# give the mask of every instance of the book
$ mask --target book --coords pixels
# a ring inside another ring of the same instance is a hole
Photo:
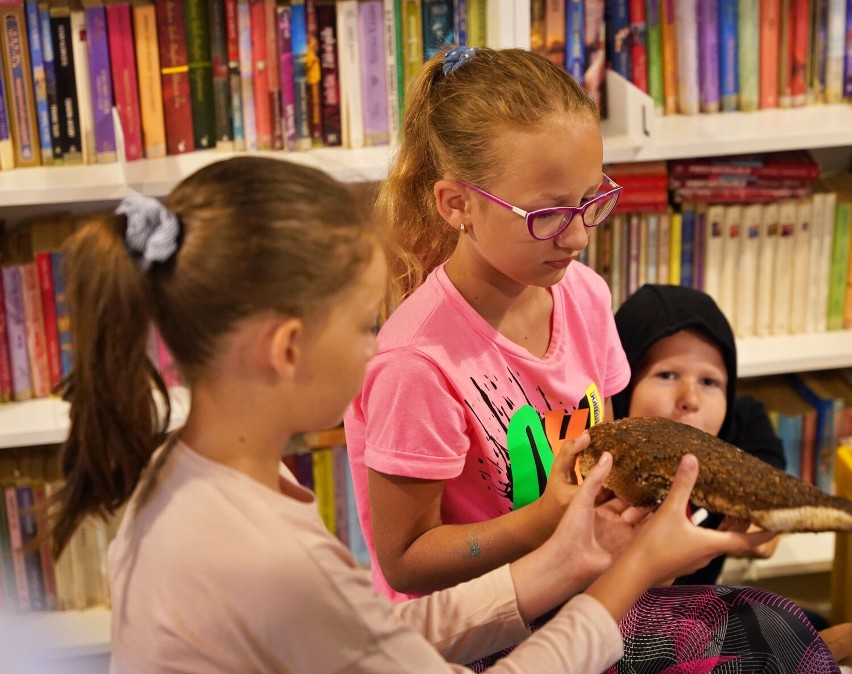
[[[422,19],[421,26],[423,33],[422,43],[423,47],[422,60],[429,60],[442,49],[453,43],[455,39],[453,31],[453,0],[421,0]],[[560,34],[554,49],[555,53],[553,57],[564,66],[564,0],[548,0],[546,4],[546,41],[550,39],[551,27]],[[559,8],[559,16],[553,21],[547,16],[558,2]],[[551,45],[546,43],[549,57]]]
[[[790,21],[792,28],[792,37],[790,57],[790,81],[791,103],[793,107],[800,107],[806,105],[807,85],[806,76],[808,65],[811,14],[810,13],[810,0],[790,0]]]
[[[62,377],[66,377],[71,372],[73,360],[72,353],[72,341],[70,329],[70,313],[66,298],[64,251],[59,250],[51,252],[51,268],[55,297],[57,329],[59,338],[61,371]]]
[[[779,39],[778,62],[778,105],[782,108],[788,108],[792,106],[792,94],[791,81],[793,33],[792,10],[792,0],[780,0],[779,13]]]
[[[630,40],[629,38],[630,50],[631,80],[634,85],[644,92],[648,93],[648,61],[646,15],[645,0],[629,0]]]
[[[759,253],[761,222],[763,215],[763,206],[759,204],[744,205],[742,212],[742,225],[740,229],[738,282],[735,319],[733,325],[736,337],[745,337],[755,335]]]
[[[719,61],[719,72],[721,107],[721,111],[734,111],[738,109],[739,101],[739,75],[737,46],[738,40],[738,0],[719,0],[719,8],[718,21],[720,34],[719,41],[720,56]]]
[[[32,68],[29,51],[26,20],[23,0],[3,0],[0,4],[0,54],[4,71],[4,86],[9,93],[8,100],[16,102],[7,109],[15,166],[21,168],[41,165],[41,156],[36,101],[32,81]]]
[[[47,342],[38,276],[38,271],[34,262],[28,262],[20,265],[20,269],[24,314],[24,320],[32,388],[34,397],[46,397],[51,391],[51,381],[48,361]]]
[[[363,108],[364,138],[365,145],[370,146],[385,144],[389,141],[383,29],[383,9],[382,0],[358,0],[358,49],[360,57],[361,87],[361,97]],[[436,3],[424,2],[424,20],[426,16],[426,11],[436,9]]]
[[[850,249],[850,230],[852,230],[852,176],[848,174],[841,174],[827,180],[827,185],[834,190],[836,196],[829,273],[826,326],[829,331],[843,329],[845,316],[847,279],[849,267]]]
[[[264,0],[249,0],[250,52],[254,98],[254,104],[257,150],[272,150],[272,120],[269,93],[270,92],[266,30],[266,12]]]
[[[699,47],[697,25],[698,19],[697,0],[679,0],[675,4],[675,16],[677,75],[678,111],[682,114],[696,114],[700,111],[699,83]]]
[[[585,0],[585,70],[582,82],[583,86],[597,106],[602,119],[606,117],[606,98],[605,85],[606,63],[606,25],[604,15],[604,0]]]
[[[629,0],[604,0],[606,31],[606,58],[607,66],[626,79],[630,80],[632,68],[631,63]]]
[[[670,254],[669,250],[671,245],[670,222],[671,216],[669,212],[659,214],[658,237],[658,255],[657,253],[658,268],[657,283],[666,284],[670,282],[669,267]]]
[[[365,145],[360,65],[361,60],[359,52],[360,48],[358,38],[358,0],[338,0],[337,8],[341,107],[342,142],[344,147],[353,148],[361,148]],[[407,22],[412,19],[407,17]]]
[[[186,61],[188,72],[191,117],[194,149],[203,149],[215,147],[217,138],[216,105],[214,96],[210,6],[207,0],[183,0]]]
[[[291,15],[291,8],[288,4],[276,7],[279,37],[279,67],[282,113],[282,128],[284,144],[284,149],[292,151],[296,149],[295,91],[293,77]]]
[[[28,351],[24,305],[24,293],[20,265],[5,264],[2,268],[4,301],[9,353],[12,377],[12,396],[14,400],[25,400],[31,398],[33,393]]]
[[[57,323],[56,306],[56,295],[53,280],[51,251],[42,251],[35,253],[35,263],[37,272],[43,318],[50,391],[54,391],[62,379],[61,353]]]
[[[311,149],[313,143],[311,128],[311,107],[308,80],[308,32],[305,0],[296,0],[291,3],[291,42],[293,73],[296,132],[296,149],[301,150]]]
[[[37,519],[34,510],[35,503],[34,484],[29,480],[24,480],[15,488],[20,526],[20,532],[21,552],[23,559],[26,576],[27,592],[29,596],[29,608],[33,610],[47,610],[47,600],[40,552],[36,544],[38,534]]]
[[[670,235],[669,239],[670,243],[669,248],[669,278],[668,283],[674,285],[681,285],[681,213],[671,213],[669,220],[669,231]]]
[[[566,61],[566,22],[567,2],[563,0],[547,0],[544,4],[544,50],[547,57],[561,69],[565,69]],[[424,20],[427,15],[426,7],[434,0],[423,0],[424,8]],[[425,56],[429,57],[435,52],[427,49]]]
[[[769,203],[764,206],[761,221],[758,254],[757,299],[756,305],[755,330],[756,335],[762,337],[770,335],[772,330],[772,311],[774,299],[775,275],[778,239],[778,227],[779,207],[777,203]]]
[[[284,150],[284,135],[280,69],[277,16],[275,0],[264,0],[265,22],[265,30],[267,49],[267,63],[269,94],[270,119],[273,150]]]
[[[47,89],[47,82],[44,65],[44,56],[41,41],[41,27],[37,0],[26,0],[25,4],[27,31],[32,72],[33,90],[36,108],[36,113],[42,164],[47,165],[53,164],[52,130]]]
[[[825,276],[827,286],[827,264],[823,264],[823,245],[830,245],[830,234],[827,242],[824,232],[826,221],[825,215],[826,201],[826,194],[818,191],[810,198],[811,210],[811,236],[807,267],[806,300],[806,315],[805,332],[810,333],[817,332],[820,328],[820,314],[825,314],[825,303],[820,301],[821,287]]]
[[[222,151],[234,151],[233,114],[231,94],[225,0],[211,0],[209,7],[210,27],[210,53],[213,85],[214,135],[216,148]]]
[[[401,87],[402,79],[402,49],[400,21],[401,17],[400,4],[394,0],[383,0],[384,18],[384,32],[386,67],[386,78],[389,138],[396,138],[399,131],[400,124],[403,114],[404,92]],[[462,7],[455,13],[456,31],[467,32],[467,14]],[[336,61],[337,72],[336,81],[339,102],[339,67]],[[336,39],[337,22],[335,13],[335,43]],[[337,49],[335,49],[335,59],[337,55]],[[341,140],[338,144],[342,144],[342,129]]]
[[[113,89],[106,13],[102,0],[84,0],[86,22],[88,69],[92,103],[93,121],[94,161],[101,163],[110,163],[117,161],[117,151],[115,130],[113,120]]]
[[[252,49],[251,14],[249,0],[237,0],[236,7],[240,89],[241,94],[242,122],[244,145],[242,149],[252,152],[258,149],[257,124],[255,107],[254,72]]]
[[[819,166],[806,151],[794,150],[763,154],[748,154],[731,157],[713,157],[682,160],[672,160],[669,164],[669,173],[673,178],[693,176],[749,176],[779,179],[798,179],[814,181],[819,178],[820,172]]]
[[[665,0],[646,0],[646,25],[648,85],[648,93],[653,100],[656,111],[662,115],[664,108],[662,39],[661,32],[661,3]]]
[[[195,150],[193,119],[184,12],[182,0],[155,0],[160,68],[167,154],[180,154]]]
[[[719,57],[718,0],[706,0],[698,4],[697,28],[698,50],[698,72],[700,108],[702,112],[709,113],[718,112],[720,108]]]
[[[325,146],[340,146],[342,142],[341,110],[337,40],[336,5],[330,2],[319,2],[317,6],[317,15],[321,76],[322,132],[322,141]],[[389,60],[385,59],[384,64],[386,76],[393,75],[393,84],[386,82],[385,93],[388,97],[386,103],[389,118],[397,112],[396,98],[387,92],[396,91],[396,76],[395,59],[392,68]],[[387,23],[384,23],[383,38],[387,49]],[[387,21],[387,7],[383,11],[384,20]]]
[[[801,397],[816,409],[816,427],[814,447],[814,484],[822,491],[828,494],[834,493],[833,479],[836,444],[835,429],[835,416],[843,403],[820,385],[819,381],[809,373],[796,373],[788,375],[794,388]]]
[[[238,9],[237,0],[224,0],[225,10],[225,27],[227,48],[230,112],[233,135],[233,146],[235,151],[242,151],[246,149],[242,95]],[[285,5],[287,10],[289,18],[289,5]]]
[[[30,610],[30,595],[27,581],[28,577],[24,555],[20,518],[16,486],[7,484],[4,488],[5,505],[13,571],[15,587],[17,591],[17,606],[19,610]]]
[[[546,0],[530,0],[530,50],[542,56],[546,56],[546,38],[545,34],[546,30],[545,18],[546,14]]]
[[[468,12],[468,44],[473,47],[487,45],[487,0],[467,0]]]
[[[9,122],[9,116],[10,112],[6,105],[5,84],[3,68],[0,66],[0,170],[8,170],[14,168],[14,151]]]
[[[794,223],[793,246],[793,260],[792,267],[787,270],[791,278],[792,289],[790,307],[790,333],[797,334],[806,332],[808,317],[807,301],[808,297],[809,272],[808,267],[810,261],[813,242],[812,208],[810,199],[800,199],[796,205],[796,218]]]
[[[50,3],[46,0],[40,0],[37,4],[41,46],[50,126],[52,153],[53,163],[60,163],[62,159],[62,150],[59,105],[55,56],[52,36],[50,14]]]
[[[584,36],[585,26],[584,0],[567,0],[565,10],[565,69],[578,83],[582,83],[585,69],[585,40]]]
[[[139,159],[143,156],[143,146],[140,105],[131,7],[128,1],[108,2],[105,9],[106,13],[109,55],[115,104],[120,122],[124,149],[124,159],[131,161]]]
[[[696,214],[695,205],[691,204],[684,204],[681,213],[681,238],[680,285],[694,287],[694,277],[695,269],[694,265]]]
[[[12,383],[12,373],[10,360],[8,334],[3,289],[2,274],[0,274],[0,403],[11,401],[13,390]],[[2,523],[2,518],[0,518],[0,523]]]
[[[780,0],[760,0],[759,14],[760,18],[759,27],[759,108],[765,109],[778,107],[779,84],[778,80],[779,66],[780,12]]]
[[[317,0],[304,0],[307,43],[305,54],[305,78],[309,116],[310,141],[312,147],[323,147],[322,93],[321,89],[322,81],[322,72],[319,51],[317,15]]]
[[[401,27],[403,47],[402,53],[403,71],[403,89],[407,88],[408,84],[419,71],[423,62],[424,47],[423,42],[422,7],[421,0],[400,0],[402,9],[402,23]],[[356,18],[354,26],[357,26],[357,5],[351,9],[347,4],[344,12],[340,2],[338,8],[338,14],[342,16],[343,25],[339,27],[338,34],[343,39],[346,28],[352,21],[346,16],[352,12]],[[544,8],[544,0],[541,0],[541,7]],[[360,147],[360,145],[353,145],[350,147]],[[352,58],[350,53],[346,58]],[[544,42],[542,33],[542,47]],[[341,58],[341,63],[346,59]],[[350,0],[342,0],[348,3]],[[354,37],[357,36],[357,28]],[[341,48],[341,54],[345,53]]]
[[[828,0],[827,29],[827,50],[825,66],[825,103],[839,103],[844,96],[844,76],[845,50],[850,49],[850,33],[848,29],[847,0]]]
[[[164,108],[158,40],[156,11],[152,0],[131,0],[135,54],[137,70],[140,113],[144,154],[146,158],[157,158],[165,156],[167,151]]]
[[[826,73],[828,50],[828,0],[816,0],[810,4],[811,16],[808,64],[806,75],[806,101],[808,105],[825,102]]]
[[[737,312],[740,235],[743,214],[741,204],[725,206],[725,214],[723,230],[724,241],[723,248],[723,262],[720,274],[720,295],[718,303],[720,308],[732,326],[735,325]]]
[[[759,92],[759,14],[760,4],[755,0],[739,0],[737,11],[737,61],[739,88],[739,109],[743,111],[753,111],[758,108]]]
[[[94,120],[94,106],[89,66],[88,41],[89,37],[87,28],[86,13],[80,4],[81,0],[70,0],[71,46],[74,58],[73,62],[79,118],[79,133],[82,152],[82,162],[86,164],[96,162],[96,150]]]

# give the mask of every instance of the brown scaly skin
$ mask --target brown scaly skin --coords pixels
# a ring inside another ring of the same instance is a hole
[[[692,502],[710,511],[748,520],[770,531],[852,531],[852,500],[827,495],[815,487],[772,467],[724,441],[696,428],[658,417],[636,417],[598,424],[589,429],[591,444],[577,459],[583,476],[594,465],[603,450],[613,455],[613,466],[605,486],[625,501],[637,506],[655,506],[664,500],[681,457],[687,452],[697,455],[701,469],[692,496]]]

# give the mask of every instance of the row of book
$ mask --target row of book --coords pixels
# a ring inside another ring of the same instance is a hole
[[[738,382],[738,392],[751,395],[764,403],[777,434],[783,443],[788,473],[816,486],[826,493],[837,493],[834,481],[836,458],[838,447],[852,443],[852,369],[842,369],[743,379]]]
[[[691,286],[705,291],[715,299],[739,337],[811,333],[852,328],[852,256],[850,252],[850,229],[852,225],[852,173],[827,178],[810,197],[763,203],[709,204],[705,202],[682,203],[676,211],[665,201],[643,200],[643,207],[632,206],[630,212],[618,212],[589,233],[589,244],[581,259],[605,278],[611,290],[614,309],[644,283],[664,283]]]
[[[43,535],[46,531],[45,502],[58,488],[58,454],[56,445],[0,449],[0,600],[0,613],[26,612],[37,610],[57,610],[82,609],[97,605],[109,605],[109,588],[107,572],[107,546],[114,532],[112,524],[97,518],[87,518],[72,537],[58,560],[51,554],[49,538]]]
[[[2,270],[0,277],[0,402],[17,401],[46,396],[57,389],[62,379],[69,374],[72,364],[72,339],[70,319],[65,293],[64,254],[61,248],[63,242],[85,218],[65,212],[33,219],[28,225],[0,234],[0,263]],[[168,386],[179,386],[180,378],[171,356],[157,331],[152,328],[149,339],[149,356]]]
[[[605,64],[650,95],[661,113],[676,114],[797,107],[814,103],[833,103],[852,97],[852,0],[531,0],[531,47],[563,67],[594,93],[601,78],[599,73]]]
[[[397,131],[405,84],[438,49],[458,38],[477,45],[485,42],[485,0],[152,0],[13,0],[0,4],[0,90],[0,161],[1,168],[153,158],[216,147],[222,150],[303,150],[318,146],[360,147],[386,143]]]

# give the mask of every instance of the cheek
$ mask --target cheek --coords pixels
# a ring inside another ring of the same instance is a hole
[[[667,416],[671,408],[670,394],[660,387],[654,385],[648,380],[642,380],[635,385],[631,398],[629,410],[629,416]]]

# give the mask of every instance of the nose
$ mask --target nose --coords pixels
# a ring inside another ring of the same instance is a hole
[[[680,410],[687,411],[693,411],[697,409],[699,405],[699,398],[696,383],[688,381],[681,381],[678,391],[677,405]]]
[[[567,228],[554,239],[555,242],[558,247],[570,250],[576,252],[582,251],[588,245],[589,235],[587,230],[580,215],[576,215],[570,222]]]

